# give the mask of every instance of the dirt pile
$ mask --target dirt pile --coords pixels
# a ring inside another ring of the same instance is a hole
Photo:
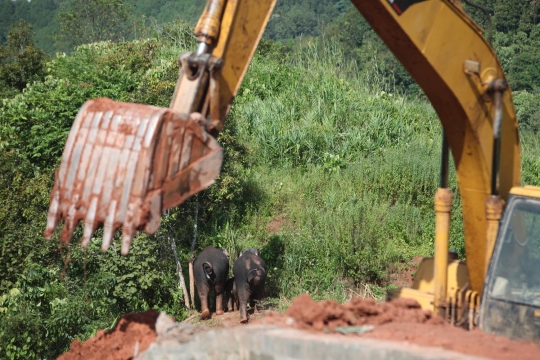
[[[113,330],[107,331],[99,330],[95,336],[82,343],[78,340],[73,341],[68,352],[60,356],[57,360],[76,360],[89,359],[110,360],[131,359],[137,354],[147,349],[156,338],[156,333],[155,324],[160,312],[153,310],[149,310],[143,313],[134,313],[125,315],[118,320]]]
[[[515,341],[505,337],[484,333],[478,329],[470,331],[450,325],[439,317],[433,316],[431,312],[422,310],[415,300],[407,299],[398,299],[386,303],[376,304],[374,300],[355,298],[343,305],[331,300],[316,303],[306,294],[295,299],[287,311],[283,314],[272,312],[254,323],[291,327],[311,331],[315,331],[323,334],[323,330],[327,332],[334,332],[336,327],[344,327],[368,325],[374,325],[373,331],[364,333],[360,337],[383,340],[412,343],[418,345],[442,348],[460,353],[493,359],[510,360],[520,359],[526,360],[539,359],[540,345],[531,342]],[[339,335],[330,334],[325,336],[344,336],[357,337],[357,334]]]
[[[442,348],[466,354],[501,360],[530,359],[539,359],[540,345],[528,342],[514,341],[504,337],[484,333],[480,330],[469,331],[455,327],[434,316],[428,311],[423,311],[414,300],[400,299],[385,303],[377,304],[374,300],[355,298],[343,305],[331,300],[316,303],[307,294],[296,298],[285,313],[265,312],[253,314],[250,319],[250,323],[292,327],[319,333],[323,337],[333,337],[337,336],[358,337],[357,331],[344,335],[336,334],[336,327],[356,327],[366,325],[373,325],[372,331],[363,333],[360,337],[410,343],[419,345]],[[173,319],[163,315],[158,322],[159,312],[152,310],[142,313],[127,314],[120,319],[112,331],[98,331],[97,335],[84,343],[76,340],[72,343],[70,351],[59,357],[60,360],[98,359],[130,359],[148,348],[152,342],[156,341],[157,333],[161,334],[160,340],[178,342],[189,341],[191,333],[202,331],[217,327],[232,328],[238,324],[239,316],[237,312],[229,313],[201,322],[195,317],[190,321],[197,324],[195,329],[192,324],[175,324]],[[165,339],[163,334],[169,334],[170,338]],[[329,331],[334,334],[324,334]],[[187,340],[181,340],[184,335]]]
[[[368,325],[379,325],[393,322],[441,324],[445,322],[439,317],[434,317],[431,312],[422,310],[416,301],[408,299],[398,299],[386,303],[378,304],[372,299],[353,298],[350,302],[343,305],[333,300],[327,300],[323,302],[315,302],[308,294],[304,294],[295,299],[285,314],[286,320],[281,314],[271,313],[264,320],[278,325],[284,322],[300,329],[321,331],[325,329],[332,331],[337,327]]]

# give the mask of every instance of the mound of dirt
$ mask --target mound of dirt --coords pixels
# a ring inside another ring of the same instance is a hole
[[[264,320],[278,325],[284,321],[300,329],[319,331],[325,329],[332,332],[337,327],[369,325],[379,325],[392,322],[443,324],[444,320],[439,317],[434,317],[431,312],[422,310],[416,300],[406,299],[397,299],[390,302],[378,304],[372,299],[353,298],[350,302],[343,305],[333,300],[327,300],[323,302],[315,302],[308,294],[304,294],[295,299],[285,314],[285,320],[282,314],[270,313]]]
[[[343,305],[331,300],[320,302],[313,301],[308,295],[304,294],[295,299],[287,311],[283,314],[273,312],[254,323],[289,327],[318,332],[335,332],[336,327],[344,327],[368,325],[374,325],[373,331],[360,335],[364,338],[404,342],[433,347],[440,347],[465,354],[494,359],[508,360],[523,359],[539,359],[540,345],[531,342],[515,341],[505,337],[485,333],[478,329],[468,331],[448,324],[441,317],[433,316],[431,312],[422,310],[415,300],[407,299],[397,299],[390,302],[376,304],[374,300],[355,298]],[[355,337],[357,334],[348,334],[347,336]]]
[[[133,313],[125,315],[118,320],[113,330],[107,331],[99,330],[95,336],[82,343],[78,340],[73,341],[68,352],[60,356],[57,360],[77,360],[88,359],[111,360],[131,359],[139,353],[147,349],[156,339],[156,331],[155,324],[160,312],[153,310],[149,310],[142,313]]]
[[[431,312],[422,310],[416,301],[407,299],[397,299],[390,302],[378,304],[372,299],[355,298],[343,305],[331,300],[316,303],[306,294],[295,299],[287,311],[283,314],[275,312],[265,312],[251,315],[250,324],[265,324],[296,328],[319,333],[322,337],[329,336],[357,337],[356,332],[345,335],[336,335],[336,328],[374,325],[373,330],[360,335],[366,338],[412,343],[425,346],[438,347],[466,354],[501,360],[530,359],[539,359],[540,345],[528,342],[514,341],[504,337],[484,333],[478,329],[470,331],[455,327],[445,322],[439,317],[433,316]],[[103,360],[130,359],[148,348],[156,339],[158,332],[164,341],[180,341],[181,337],[175,331],[189,339],[188,335],[195,331],[205,331],[213,327],[233,327],[238,324],[239,316],[237,312],[229,313],[201,322],[193,316],[193,321],[205,326],[195,326],[184,323],[174,328],[174,320],[164,315],[156,326],[159,312],[152,310],[142,313],[135,313],[126,315],[120,319],[112,331],[98,331],[97,335],[83,343],[77,340],[72,343],[70,351],[58,358],[62,360],[98,359]],[[171,339],[162,337],[169,331],[172,335]],[[193,326],[186,330],[185,325]],[[329,332],[335,334],[323,334]],[[187,335],[182,332],[187,331]]]

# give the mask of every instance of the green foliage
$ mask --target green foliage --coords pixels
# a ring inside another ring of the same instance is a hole
[[[198,18],[207,0],[183,0],[177,1],[161,0],[157,1],[141,0],[101,0],[79,1],[39,0],[30,2],[26,0],[0,0],[0,44],[7,43],[7,34],[12,23],[23,20],[33,25],[36,32],[36,41],[38,46],[49,53],[54,53],[60,50],[72,50],[72,46],[87,42],[107,40],[130,39],[138,38],[152,27],[159,27],[163,24],[181,19],[194,24]]]
[[[332,22],[334,18],[351,6],[348,1],[338,0],[290,0],[277,3],[273,16],[270,20],[266,34],[270,38],[276,40],[290,39],[300,36],[316,36],[322,33],[324,26]]]
[[[537,61],[540,51],[531,49],[532,51],[517,55],[512,64],[510,71],[512,75],[512,84],[514,88],[519,89],[531,90],[539,84],[540,84],[540,71],[537,65]]]
[[[349,7],[346,12],[341,15],[332,22],[329,27],[327,33],[338,41],[344,52],[344,58],[356,61],[364,77],[378,89],[383,90],[389,93],[394,93],[398,92],[411,97],[421,96],[422,92],[418,85],[372,29],[355,7]]]
[[[136,17],[140,17],[144,16],[148,18],[155,18],[158,23],[166,23],[180,18],[194,24],[200,15],[207,1],[205,0],[181,0],[177,1],[161,0],[133,0],[129,2],[132,4],[133,13]]]
[[[540,131],[540,93],[531,93],[525,90],[523,91],[514,92],[513,98],[516,109],[520,130],[529,130],[536,134]]]
[[[45,64],[46,56],[43,51],[35,47],[32,38],[32,26],[22,20],[13,24],[7,36],[7,45],[4,46],[0,45],[0,99],[14,94],[18,91],[22,91],[27,85],[37,80],[42,80],[45,74]]]
[[[40,248],[35,246],[43,231],[41,227],[45,219],[45,213],[49,199],[49,190],[52,184],[49,174],[41,172],[33,167],[17,150],[7,151],[0,149],[0,197],[2,204],[0,211],[1,256],[0,267],[0,292],[8,290],[16,283],[18,274],[24,273],[24,269],[30,262],[50,261],[58,258],[54,250],[57,247],[45,242]]]
[[[276,295],[292,297],[303,291],[308,291],[318,297],[343,294],[343,285],[335,279],[350,278],[353,283],[386,283],[390,264],[405,261],[414,254],[429,254],[433,236],[432,201],[438,170],[439,128],[436,116],[430,107],[421,102],[413,102],[381,92],[371,92],[365,78],[356,74],[356,67],[352,64],[335,65],[343,56],[335,44],[314,42],[293,55],[285,65],[279,58],[256,59],[252,65],[234,107],[233,118],[240,140],[247,148],[252,177],[267,194],[269,204],[251,210],[248,222],[234,237],[237,248],[246,247],[256,242],[263,243],[263,255],[267,250],[271,272],[270,287]],[[289,225],[281,236],[269,236],[260,226],[261,216],[286,218]]]
[[[98,42],[108,40],[117,41],[124,38],[127,33],[127,29],[125,23],[129,16],[129,11],[123,1],[119,0],[68,0],[62,3],[57,17],[57,21],[59,25],[58,36],[59,40],[69,48],[83,44]]]
[[[41,0],[37,1],[17,0],[0,0],[0,44],[7,42],[7,34],[12,24],[20,20],[30,23],[36,31],[35,39],[38,46],[48,52],[53,52],[53,40],[51,36],[56,26],[54,19],[59,6],[60,0]]]

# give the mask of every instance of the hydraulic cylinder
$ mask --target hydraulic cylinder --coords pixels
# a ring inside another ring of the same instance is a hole
[[[449,188],[438,188],[435,197],[436,227],[434,268],[434,273],[435,277],[434,282],[435,287],[434,296],[434,313],[444,318],[446,313],[447,276],[449,245],[449,238],[451,211],[452,200],[454,195]]]

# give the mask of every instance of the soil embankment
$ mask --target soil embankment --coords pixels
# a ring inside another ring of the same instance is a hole
[[[326,332],[335,332],[336,327],[344,327],[368,325],[374,325],[373,331],[362,334],[363,338],[405,342],[423,346],[438,347],[470,355],[494,359],[509,360],[539,359],[540,345],[528,342],[514,341],[504,337],[484,333],[478,329],[470,331],[450,325],[438,317],[432,316],[431,312],[422,310],[416,301],[407,299],[399,299],[389,302],[376,304],[374,300],[356,298],[347,303],[342,305],[332,300],[321,302],[315,302],[307,295],[302,295],[296,298],[284,314],[271,313],[256,322],[281,326],[292,327],[309,331]],[[345,336],[359,336],[354,333]]]
[[[139,353],[147,349],[156,339],[156,335],[155,324],[160,312],[153,310],[149,310],[143,313],[135,313],[127,314],[118,320],[115,326],[112,330],[106,331],[101,330],[93,337],[82,343],[78,340],[73,341],[68,352],[60,356],[57,360],[89,360],[93,359],[106,360],[110,360],[131,359]]]
[[[537,359],[540,352],[540,345],[532,343],[515,341],[502,337],[484,333],[479,330],[469,331],[449,325],[440,318],[432,316],[431,312],[422,310],[415,301],[400,299],[390,302],[378,304],[373,300],[356,298],[343,305],[331,300],[316,303],[306,294],[295,299],[285,313],[267,312],[251,316],[251,323],[261,325],[265,324],[299,329],[320,334],[320,336],[346,336],[350,338],[359,337],[400,342],[406,342],[423,346],[437,347],[470,355],[494,359]],[[77,340],[72,343],[70,351],[58,358],[62,360],[95,359],[131,359],[137,354],[148,348],[150,344],[156,340],[156,329],[155,324],[159,313],[152,310],[143,313],[126,315],[119,320],[114,329],[106,332],[100,330],[94,337],[83,343]],[[238,313],[231,313],[203,322],[193,319],[200,325],[207,325],[209,329],[213,327],[231,327],[238,323]],[[346,328],[370,325],[374,327],[361,335],[354,333],[343,335],[335,333]]]

